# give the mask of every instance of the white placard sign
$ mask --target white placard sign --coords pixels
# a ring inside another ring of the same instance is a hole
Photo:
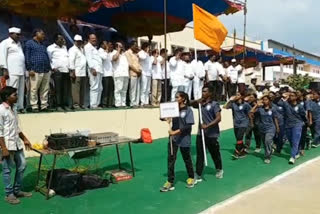
[[[160,117],[161,119],[170,118],[175,118],[180,116],[179,113],[179,107],[178,102],[169,102],[167,103],[161,103],[160,106]]]

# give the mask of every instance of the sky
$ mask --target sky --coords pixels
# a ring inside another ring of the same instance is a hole
[[[290,46],[294,44],[296,48],[319,55],[320,55],[320,15],[319,11],[320,5],[320,0],[247,0],[247,6],[248,10],[247,19],[247,36],[253,40],[264,40],[272,39],[286,44]],[[235,14],[227,16],[223,15],[219,17],[227,28],[230,34],[233,34],[234,28],[237,30],[237,37],[243,36],[243,25],[244,21],[243,11],[242,11]]]

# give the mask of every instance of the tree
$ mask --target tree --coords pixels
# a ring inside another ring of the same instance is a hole
[[[314,78],[309,76],[308,74],[304,75],[298,74],[292,74],[294,75],[290,75],[286,80],[285,78],[282,82],[285,84],[287,84],[291,87],[296,90],[308,89],[309,88],[309,84],[314,81]]]

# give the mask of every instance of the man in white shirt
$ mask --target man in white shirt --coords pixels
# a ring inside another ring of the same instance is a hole
[[[209,83],[213,90],[213,99],[216,101],[220,101],[223,90],[223,78],[225,74],[222,64],[219,63],[219,58],[214,55],[211,55],[209,59],[205,64],[204,66],[207,74],[207,79]]]
[[[246,92],[245,75],[245,66],[243,58],[238,65],[236,67],[238,71],[238,87],[239,93],[244,94]]]
[[[102,80],[103,70],[102,59],[97,48],[97,38],[95,34],[90,34],[88,38],[89,38],[88,43],[84,46],[84,50],[87,61],[88,67],[89,80],[90,88],[90,108],[95,109],[100,109],[101,94],[103,89],[102,86]]]
[[[101,99],[101,105],[103,108],[108,107],[112,107],[114,104],[114,84],[112,66],[112,59],[110,55],[110,54],[113,50],[113,46],[111,42],[103,41],[99,50],[99,52],[103,60],[103,74],[102,83],[103,89]]]
[[[237,67],[237,63],[236,59],[232,59],[231,64],[228,68],[227,70],[228,84],[228,96],[229,98],[236,95],[237,91],[237,86],[239,71]]]
[[[172,87],[170,83],[170,68],[169,63],[167,59],[167,50],[165,49],[161,49],[160,52],[160,56],[158,57],[158,61],[160,61],[161,67],[162,76],[161,87],[162,91],[161,92],[161,102],[166,102],[170,101]],[[166,70],[165,68],[165,64],[167,68]]]
[[[159,57],[159,52],[158,50],[154,50],[153,49],[151,58],[152,66],[152,105],[155,106],[159,106],[161,98],[161,89],[162,71],[161,64],[163,59],[160,55]]]
[[[65,41],[64,37],[60,34],[55,34],[54,39],[55,43],[49,46],[48,46],[47,50],[51,65],[52,71],[53,72],[52,77],[54,81],[55,88],[56,106],[58,111],[70,111],[72,107],[71,94],[71,82],[69,70],[69,57],[67,49],[65,45]]]
[[[204,85],[204,82],[206,73],[205,71],[203,62],[199,60],[194,59],[191,63],[193,72],[194,73],[193,86],[193,95],[195,100],[197,100],[201,98],[202,96],[202,89]]]
[[[175,96],[178,91],[184,91],[185,93],[185,72],[183,69],[183,61],[181,60],[182,50],[183,49],[176,49],[174,53],[174,56],[170,58],[169,63],[171,73],[170,74],[172,88],[171,95],[171,101],[175,101]]]
[[[138,55],[140,64],[142,69],[141,86],[141,95],[140,99],[141,101],[141,105],[145,106],[149,105],[149,100],[151,88],[151,84],[152,72],[154,60],[153,58],[153,61],[149,55],[150,47],[149,43],[143,43],[141,47],[141,51],[139,51]]]
[[[280,91],[280,86],[279,82],[274,82],[272,87],[270,87],[270,91],[274,92],[275,93]]]
[[[19,127],[17,114],[13,106],[17,101],[17,90],[12,87],[8,86],[2,89],[0,94],[3,101],[0,107],[0,145],[2,152],[2,172],[5,190],[5,199],[8,203],[13,204],[19,204],[20,200],[17,198],[26,197],[31,197],[33,193],[24,192],[22,191],[23,177],[27,162],[26,161],[23,149],[24,145],[27,150],[31,150],[31,145],[29,141],[25,135],[21,131]],[[14,170],[15,175],[12,180],[11,173]],[[22,144],[21,139],[23,142]]]
[[[21,29],[14,27],[9,29],[9,37],[3,41],[2,40],[0,51],[0,67],[3,69],[5,78],[7,78],[7,86],[11,86],[17,89],[19,97],[17,104],[17,109],[20,113],[24,113],[24,101],[25,79],[26,68],[25,65],[25,58],[21,44],[19,40],[20,40]]]
[[[127,58],[124,53],[124,49],[122,43],[119,42],[115,44],[115,50],[113,50],[110,54],[110,56],[112,60],[112,64],[114,79],[114,84],[115,88],[114,92],[115,104],[116,107],[126,107],[126,98],[129,82],[129,64]]]
[[[87,81],[88,81],[86,73],[86,65],[87,63],[83,48],[83,40],[81,36],[79,35],[75,35],[74,40],[74,46],[69,49],[69,67],[71,72],[72,88],[72,94],[73,106],[75,109],[82,108],[84,109],[88,106],[85,106],[85,101],[87,86]]]
[[[194,80],[194,75],[191,63],[191,58],[190,53],[185,53],[183,56],[184,67],[183,69],[185,73],[184,77],[185,87],[185,91],[188,95],[190,100],[191,98],[192,88],[193,78]]]

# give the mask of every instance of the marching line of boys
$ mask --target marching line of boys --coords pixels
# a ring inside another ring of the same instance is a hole
[[[290,143],[291,150],[290,153],[289,164],[294,164],[299,157],[305,155],[305,149],[316,148],[320,146],[320,91],[302,92],[289,92],[282,88],[280,91],[265,93],[259,100],[254,92],[243,94],[238,93],[236,96],[232,96],[228,102],[223,107],[232,110],[234,128],[234,132],[236,140],[235,149],[233,156],[235,160],[246,157],[250,152],[251,138],[253,133],[255,137],[256,145],[255,153],[260,153],[262,144],[264,147],[264,164],[271,164],[272,155],[279,155],[286,140]],[[179,103],[180,117],[172,119],[172,127],[169,131],[169,135],[172,140],[172,149],[168,143],[168,179],[160,190],[162,192],[166,192],[174,190],[175,177],[174,170],[178,150],[180,149],[186,168],[188,176],[186,183],[188,188],[192,188],[198,183],[202,181],[202,174],[204,167],[204,154],[201,130],[204,130],[205,146],[212,158],[216,169],[216,178],[221,179],[224,173],[222,166],[222,161],[218,139],[220,134],[219,125],[221,121],[221,111],[219,103],[214,100],[214,89],[210,86],[205,85],[202,90],[202,98],[194,101],[189,101],[189,97],[187,93],[183,91],[178,91],[175,96],[175,100]],[[196,145],[196,169],[194,170],[191,155],[191,134],[194,123],[194,116],[190,106],[198,109],[201,104],[201,112],[203,120],[202,124],[199,123]],[[309,127],[314,140],[312,145],[310,139],[307,138],[307,131]]]

